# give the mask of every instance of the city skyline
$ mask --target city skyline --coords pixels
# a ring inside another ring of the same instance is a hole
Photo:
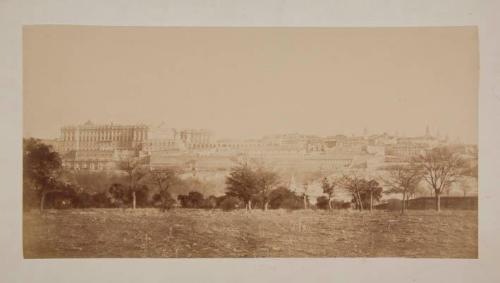
[[[89,119],[98,124],[113,122],[123,124],[153,124],[163,121],[175,128],[207,128],[224,138],[251,138],[280,133],[299,133],[326,136],[334,134],[361,134],[366,127],[372,133],[398,133],[410,136],[421,135],[427,124],[454,139],[458,136],[465,143],[477,144],[477,92],[478,72],[477,29],[470,27],[436,28],[153,28],[108,27],[30,26],[24,28],[24,135],[42,138],[56,137],[62,124],[80,124]]]
[[[182,128],[163,122],[149,124],[141,123],[134,123],[124,124],[115,122],[101,123],[96,123],[90,120],[84,122],[72,125],[63,125],[59,127],[59,130],[56,135],[45,137],[26,136],[23,138],[59,139],[60,137],[62,128],[84,126],[90,124],[93,126],[140,126],[138,125],[149,127],[165,126],[165,127],[177,130],[204,130],[209,131],[210,135],[216,140],[232,139],[236,140],[253,139],[260,139],[269,136],[292,135],[296,134],[301,135],[323,137],[332,137],[341,135],[348,137],[352,136],[357,137],[386,135],[394,137],[421,137],[428,136],[437,138],[446,139],[452,142],[463,142],[458,136],[456,137],[450,136],[447,132],[440,129],[430,127],[429,125],[424,126],[421,132],[414,135],[407,135],[404,131],[400,132],[398,130],[392,131],[385,131],[381,132],[373,131],[365,127],[361,130],[356,132],[353,131],[348,133],[337,133],[333,132],[329,134],[323,135],[299,132],[277,132],[266,135],[245,137],[228,137],[220,136],[211,129],[203,128]]]

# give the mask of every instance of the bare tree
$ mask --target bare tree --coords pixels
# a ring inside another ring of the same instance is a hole
[[[463,197],[466,197],[468,192],[472,191],[474,188],[473,184],[471,184],[471,180],[472,181],[477,185],[478,177],[478,169],[477,160],[476,158],[476,162],[469,162],[464,166],[463,175],[459,183],[461,185],[460,188],[463,194]]]
[[[302,192],[303,203],[304,209],[308,209],[309,197],[308,198],[309,188],[309,183],[305,182],[303,184],[303,194]]]
[[[316,181],[321,178],[322,174],[321,171],[312,171],[310,172],[306,172],[303,176],[303,195],[304,209],[308,209],[309,199],[309,190],[311,185]]]
[[[415,193],[422,178],[422,169],[414,163],[403,165],[398,165],[392,166],[388,168],[388,175],[384,182],[389,186],[389,190],[386,191],[386,193],[402,193],[402,201],[401,212],[403,215],[407,207],[407,200]]]
[[[440,209],[440,200],[441,194],[447,190],[453,183],[457,182],[463,173],[464,161],[456,154],[445,147],[437,147],[416,158],[416,161],[421,165],[423,172],[423,178],[433,189],[436,201],[436,209],[439,213]]]
[[[352,195],[356,205],[356,208],[360,210],[361,212],[364,208],[363,205],[362,196],[362,192],[365,187],[365,179],[358,176],[358,175],[354,174],[352,175],[345,175],[341,178],[341,182],[342,184]]]
[[[144,170],[143,165],[144,163],[142,159],[136,158],[130,158],[125,160],[124,160],[119,163],[119,169],[127,173],[128,178],[129,182],[129,188],[132,194],[132,208],[135,209],[136,207],[136,192],[139,188],[138,189],[138,184],[147,174],[146,170]]]
[[[474,191],[475,187],[474,183],[477,184],[477,180],[467,176],[463,176],[458,183],[459,185],[460,191],[462,192],[463,196],[463,197],[467,197],[468,193]]]
[[[327,195],[328,199],[328,206],[331,211],[332,208],[332,204],[334,193],[334,191],[337,185],[336,181],[332,180],[331,183],[327,177],[325,177],[322,182],[322,186],[323,192],[324,193]]]
[[[373,209],[374,197],[378,201],[380,197],[382,190],[382,188],[376,180],[372,179],[373,180],[366,181],[364,190],[368,192],[370,197],[370,211],[371,213]]]

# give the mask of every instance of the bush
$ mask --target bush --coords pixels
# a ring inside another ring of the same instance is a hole
[[[204,200],[202,206],[202,208],[209,209],[213,209],[217,207],[217,197],[216,197],[212,195],[205,199]]]
[[[298,196],[292,191],[285,187],[281,186],[270,192],[270,200],[269,205],[271,209],[285,208],[286,209],[298,209],[303,208],[303,202],[302,198]]]
[[[280,208],[283,208],[289,210],[294,210],[303,209],[304,207],[303,201],[302,198],[298,197],[294,197],[296,198],[287,198],[283,200],[280,206]]]
[[[110,206],[113,207],[121,207],[130,202],[131,201],[131,197],[128,193],[128,189],[123,185],[119,183],[114,183],[109,188],[107,197],[109,201]]]
[[[239,208],[241,204],[241,202],[238,198],[231,196],[227,196],[222,200],[220,204],[220,208],[224,211],[230,211]]]
[[[325,210],[329,208],[328,199],[328,198],[324,196],[321,196],[317,198],[316,207],[319,209],[325,209]]]
[[[145,185],[140,185],[136,190],[136,203],[137,207],[147,207],[149,204],[148,196],[149,188]],[[132,193],[130,190],[130,194]],[[131,202],[131,198],[130,196],[130,200]]]
[[[179,194],[178,199],[180,203],[183,208],[199,208],[203,207],[204,203],[204,198],[202,194],[198,192],[192,191],[187,194],[189,195],[180,195]]]
[[[26,212],[27,210],[35,208],[39,208],[40,202],[40,197],[39,192],[34,189],[30,182],[24,182],[23,187],[23,208]]]
[[[55,187],[55,191],[46,194],[45,201],[45,208],[66,209],[75,207],[78,201],[77,193],[75,187],[70,184],[57,183]]]
[[[79,208],[87,208],[92,207],[94,206],[93,199],[92,195],[86,192],[80,192],[82,193],[78,193],[73,203],[74,207]]]
[[[94,207],[101,208],[105,208],[112,207],[110,200],[109,194],[102,192],[92,195],[92,206]]]
[[[337,201],[333,200],[335,201],[332,201],[332,207],[335,209],[347,209],[351,208],[352,203],[351,202]]]
[[[158,193],[153,196],[153,205],[158,208],[160,209],[160,211],[164,212],[171,209],[175,206],[176,202],[175,200],[168,191],[165,190]]]

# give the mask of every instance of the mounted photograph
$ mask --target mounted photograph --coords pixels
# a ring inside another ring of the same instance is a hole
[[[156,27],[31,25],[23,26],[23,253],[25,259],[54,258],[332,258],[337,257],[478,258],[478,98],[479,66],[478,29],[474,27]]]

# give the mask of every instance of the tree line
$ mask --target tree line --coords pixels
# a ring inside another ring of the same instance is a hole
[[[244,205],[261,207],[299,209],[302,199],[284,187],[274,187],[277,183],[278,177],[276,173],[261,170],[250,173],[247,186],[240,191],[244,196],[230,190],[224,195],[220,196],[210,195],[206,196],[195,190],[210,191],[210,185],[195,179],[184,179],[180,177],[182,171],[177,168],[163,168],[151,169],[146,166],[145,160],[140,158],[129,158],[118,163],[117,169],[121,174],[108,174],[101,172],[70,172],[63,170],[60,156],[49,146],[36,139],[25,139],[23,146],[23,189],[24,207],[28,209],[37,206],[43,211],[48,203],[50,208],[120,208],[157,207],[163,212],[176,206],[187,208],[195,208],[231,210],[244,207]],[[261,191],[258,198],[252,194],[254,189]],[[236,169],[231,176],[237,176],[240,171]],[[232,189],[238,190],[241,186],[235,185]],[[177,192],[177,198],[173,197],[173,191]],[[250,192],[242,193],[249,188]],[[246,176],[246,170],[241,176]],[[253,178],[260,175],[258,179]]]
[[[467,177],[477,178],[477,166],[468,164],[449,148],[439,147],[430,150],[406,163],[388,166],[383,170],[384,174],[376,177],[370,177],[351,172],[333,178],[316,172],[305,174],[302,193],[292,191],[277,172],[260,165],[245,163],[235,166],[225,180],[225,195],[221,196],[210,195],[206,196],[192,188],[204,186],[200,181],[180,179],[181,171],[175,168],[149,169],[142,158],[129,158],[119,163],[118,168],[122,175],[110,177],[105,184],[95,184],[107,178],[100,176],[72,175],[62,169],[60,156],[48,146],[35,139],[25,139],[23,143],[23,177],[25,207],[37,203],[42,211],[49,200],[52,206],[85,208],[90,207],[156,207],[164,211],[176,206],[187,208],[198,208],[231,210],[241,208],[249,210],[259,208],[264,210],[280,208],[291,209],[309,208],[310,204],[308,189],[313,182],[320,182],[323,195],[316,199],[316,207],[321,209],[352,208],[362,211],[367,210],[372,211],[375,203],[378,203],[384,194],[401,194],[403,214],[406,209],[408,200],[415,195],[421,183],[426,183],[432,190],[436,203],[436,210],[440,211],[440,198],[451,186]],[[347,203],[336,199],[336,192],[341,188],[347,190],[352,197],[351,202]],[[172,191],[182,187],[176,198],[172,197]],[[94,185],[105,188],[98,191],[90,191]]]

